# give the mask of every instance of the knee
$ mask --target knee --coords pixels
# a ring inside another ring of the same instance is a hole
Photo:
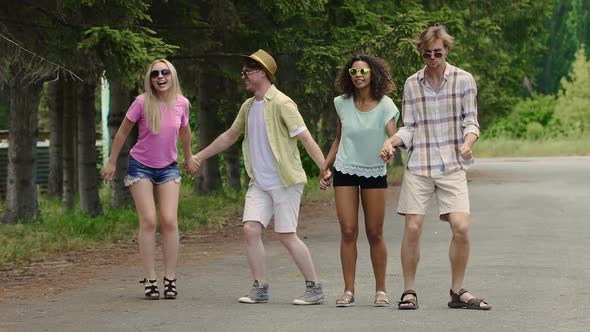
[[[259,239],[261,235],[262,230],[262,226],[260,223],[253,221],[252,222],[248,221],[250,222],[245,222],[243,225],[243,233],[245,241],[250,241]]]
[[[140,223],[139,228],[140,226],[140,231],[147,232],[151,232],[155,233],[157,226],[157,218],[155,214],[150,214],[148,215],[140,216]]]
[[[422,225],[420,224],[415,223],[411,224],[407,224],[405,228],[404,239],[407,243],[412,244],[417,244],[419,241],[421,235],[422,229]]]
[[[367,231],[367,237],[368,241],[371,246],[381,244],[379,243],[383,242],[383,234],[382,230],[370,230],[372,231]]]
[[[160,215],[160,221],[161,231],[164,233],[170,232],[174,232],[178,230],[178,226],[177,217],[174,215],[168,215],[162,214],[164,215]]]
[[[341,227],[341,237],[343,241],[348,242],[356,242],[358,237],[358,228],[356,227]]]
[[[278,236],[279,241],[286,247],[290,247],[291,246],[299,240],[299,239],[296,234],[297,233],[279,233]]]
[[[469,225],[466,223],[462,223],[458,225],[455,225],[452,230],[453,232],[453,237],[457,240],[461,241],[466,242],[469,240]]]

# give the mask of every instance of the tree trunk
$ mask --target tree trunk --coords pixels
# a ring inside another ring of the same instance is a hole
[[[43,82],[34,82],[24,79],[25,74],[13,68],[14,78],[9,82],[10,102],[10,126],[7,175],[7,191],[2,222],[13,224],[19,221],[30,222],[41,217],[38,204],[36,185],[36,143],[38,106]]]
[[[99,216],[102,212],[102,207],[98,192],[98,187],[99,183],[97,165],[96,136],[96,119],[95,96],[96,84],[94,83],[82,83],[78,89],[78,94],[77,133],[77,155],[78,185],[80,197],[80,206],[82,211],[91,216]]]
[[[221,83],[220,70],[213,64],[201,68],[200,76],[199,83],[200,81],[199,96],[199,129],[198,133],[199,139],[199,146],[203,148],[209,145],[217,136],[219,132],[218,127],[217,115],[215,111],[219,106],[218,98],[213,98],[222,88]],[[219,168],[219,158],[217,155],[210,158],[204,162],[199,173],[195,178],[195,191],[203,193],[208,193],[221,188],[222,186],[221,176]]]
[[[63,152],[62,156],[63,178],[62,207],[64,211],[73,211],[75,204],[76,182],[75,162],[76,144],[76,114],[77,110],[76,103],[76,90],[74,81],[64,81],[64,98],[63,125]]]
[[[225,167],[228,187],[238,191],[241,190],[241,184],[240,180],[241,176],[240,164],[241,156],[241,144],[235,144],[228,148],[224,154]],[[239,99],[241,96],[235,81],[228,79],[223,80],[227,105],[223,111],[224,113],[223,120],[224,118],[223,124],[225,128],[229,128],[233,122],[238,111],[241,103]]]
[[[62,181],[63,177],[62,170],[62,144],[63,136],[62,123],[64,102],[63,97],[63,81],[59,80],[48,84],[49,125],[50,133],[49,160],[48,196],[55,197],[60,197],[62,194]]]
[[[124,177],[127,175],[129,151],[137,139],[137,126],[134,127],[122,148],[117,160],[115,175],[110,183],[110,207],[115,209],[124,208],[132,203],[132,198],[129,192],[124,185]],[[123,86],[118,80],[109,81],[110,91],[110,104],[109,108],[108,123],[110,140],[111,144],[126,114],[128,108],[132,99],[129,89]]]

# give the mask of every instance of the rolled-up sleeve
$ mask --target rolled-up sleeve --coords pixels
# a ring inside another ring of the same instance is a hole
[[[473,77],[470,74],[464,81],[464,88],[462,104],[462,113],[463,121],[462,125],[463,129],[463,137],[470,133],[472,133],[479,137],[480,133],[479,123],[477,117],[477,88],[476,83]]]
[[[409,84],[408,82],[405,83],[402,105],[403,126],[396,132],[395,136],[399,137],[403,144],[400,148],[403,149],[407,149],[411,148],[414,133],[416,124],[415,119],[412,101]]]
[[[245,132],[245,116],[247,108],[248,101],[247,101],[242,104],[242,105],[237,116],[236,117],[231,127],[234,130],[240,133],[241,134]]]

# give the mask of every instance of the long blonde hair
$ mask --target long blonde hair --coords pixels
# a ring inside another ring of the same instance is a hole
[[[161,117],[160,102],[163,102],[170,106],[174,105],[179,95],[182,96],[182,93],[175,67],[167,59],[157,59],[150,64],[144,78],[144,89],[145,93],[144,102],[144,111],[150,131],[154,134],[159,134]],[[170,78],[172,85],[170,89],[166,100],[161,100],[158,95],[152,84],[150,75],[154,65],[160,62],[165,64],[171,72],[171,76]]]

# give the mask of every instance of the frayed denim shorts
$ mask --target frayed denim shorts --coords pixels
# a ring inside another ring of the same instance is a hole
[[[150,179],[154,185],[159,185],[169,181],[181,182],[181,178],[179,168],[177,162],[175,161],[169,165],[163,168],[152,168],[144,165],[130,156],[129,159],[127,175],[124,180],[125,187],[128,187],[142,179]]]

